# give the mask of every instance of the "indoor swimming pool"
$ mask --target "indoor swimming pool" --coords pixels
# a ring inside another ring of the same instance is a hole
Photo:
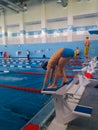
[[[0,102],[0,130],[19,130],[34,116],[51,100],[51,96],[49,95],[44,95],[40,93],[40,92],[42,88],[45,72],[41,67],[42,60],[33,60],[29,62],[28,61],[20,60],[10,60],[8,61],[0,60]],[[74,73],[72,71],[72,65],[71,67],[67,66],[70,68],[67,68],[66,72],[67,76],[70,76],[67,78],[72,78],[73,75],[74,77]]]

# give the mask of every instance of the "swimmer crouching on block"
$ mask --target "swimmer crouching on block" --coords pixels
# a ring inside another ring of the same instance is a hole
[[[46,74],[45,76],[43,85],[42,90],[46,87],[46,84],[48,80],[48,78],[50,78],[50,82],[48,86],[48,88],[56,88],[57,84],[59,78],[62,77],[62,81],[61,85],[65,84],[68,80],[67,79],[64,69],[65,65],[69,62],[70,58],[71,60],[74,56],[74,50],[69,48],[62,48],[58,50],[50,57],[50,58],[46,65],[45,65],[47,72],[46,70]],[[52,85],[53,76],[55,71],[56,69],[56,71],[54,79],[54,83]]]

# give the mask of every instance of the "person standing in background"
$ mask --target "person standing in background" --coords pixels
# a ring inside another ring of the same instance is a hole
[[[90,56],[88,54],[90,46],[90,41],[88,36],[87,36],[84,43],[84,55],[86,59],[86,62],[88,62],[88,58],[90,58]]]
[[[4,53],[4,58],[6,61],[9,57],[8,52],[6,50]]]
[[[43,58],[46,58],[46,56],[47,55],[43,54]]]
[[[27,50],[26,51],[28,62],[30,59],[30,52],[31,51]]]

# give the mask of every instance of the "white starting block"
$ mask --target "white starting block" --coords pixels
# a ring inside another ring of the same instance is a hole
[[[98,84],[98,76],[97,72],[98,72],[97,66],[98,62],[94,60],[91,60],[90,63],[89,63],[84,67],[81,69],[74,69],[73,71],[77,73],[75,74],[79,74],[83,76],[86,80],[94,85]],[[84,76],[82,75],[85,75],[86,72],[92,74],[94,78],[87,78]],[[81,81],[81,80],[80,79],[80,81]],[[85,80],[84,79],[84,81],[85,81]],[[83,84],[83,83],[82,82],[82,84]]]
[[[98,62],[95,56],[89,63],[85,63],[86,66],[81,70],[85,71],[88,70],[88,72],[92,73],[96,73],[97,70],[98,72],[98,67],[97,69],[98,65]]]
[[[90,61],[90,63],[88,65],[81,69],[75,69],[72,71],[76,72],[76,75],[74,79],[69,81],[68,83],[61,87],[51,89],[49,88],[43,90],[42,93],[47,94],[52,94],[54,101],[55,110],[56,114],[55,118],[52,122],[48,128],[48,130],[54,130],[52,129],[61,130],[65,130],[67,128],[67,124],[71,121],[80,116],[87,117],[91,117],[92,112],[93,108],[89,106],[84,106],[79,104],[81,98],[84,92],[87,85],[93,83],[98,83],[98,78],[88,78],[83,74],[86,72],[90,72],[91,74],[96,73],[97,69],[97,64],[96,60],[92,60],[94,61]],[[65,125],[66,123],[66,127]]]
[[[77,74],[78,73],[73,80],[70,81],[62,87],[57,88],[53,89],[48,88],[43,90],[42,93],[47,94],[52,94],[54,101],[54,103],[56,115],[53,121],[50,125],[48,129],[49,130],[53,130],[55,128],[57,130],[65,130],[65,124],[67,125],[69,122],[75,119],[80,116],[89,117],[91,116],[92,112],[92,108],[88,106],[86,106],[78,105],[85,89],[86,87],[90,82],[87,78],[83,77],[85,76],[81,74],[82,72],[81,70],[77,70]]]

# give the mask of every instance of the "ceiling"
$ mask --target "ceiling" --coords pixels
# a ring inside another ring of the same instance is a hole
[[[25,11],[27,10],[28,5],[36,5],[41,3],[42,2],[46,2],[55,1],[57,3],[61,4],[62,7],[66,7],[68,4],[68,0],[0,0],[0,10],[4,9],[2,10],[6,9],[4,10],[8,9],[12,9],[11,10],[16,12]],[[85,3],[85,0],[76,0],[77,2],[84,1]],[[89,1],[91,0],[86,0]],[[31,4],[28,4],[29,3]]]
[[[68,0],[0,0],[0,10],[3,9],[10,9],[16,12],[24,11],[28,10],[27,9],[28,4],[26,3],[31,2],[32,2],[32,5],[37,4],[43,2],[56,1],[56,3],[60,3],[63,7],[66,7],[68,3]]]
[[[28,1],[29,0],[9,0],[9,1],[17,3],[16,2],[22,1],[23,2]]]
[[[28,7],[27,6],[26,2],[31,0],[0,0],[0,9],[5,9],[3,10],[8,9],[15,11],[16,12],[23,11],[27,8],[24,7]]]

